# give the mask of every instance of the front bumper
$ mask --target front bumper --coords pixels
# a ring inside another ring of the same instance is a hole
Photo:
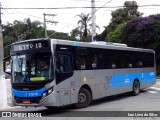
[[[35,107],[36,105],[36,107],[41,106],[53,106],[57,107],[60,106],[59,101],[56,96],[55,92],[53,90],[53,92],[44,98],[40,97],[34,98],[24,98],[16,97],[12,98],[12,102],[14,106],[31,106]],[[25,104],[24,105],[23,100],[30,100],[30,104]]]

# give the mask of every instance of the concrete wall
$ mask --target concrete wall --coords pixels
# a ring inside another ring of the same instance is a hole
[[[0,109],[7,107],[7,91],[6,86],[9,86],[7,85],[6,85],[6,81],[3,75],[2,77],[1,75],[0,80]]]
[[[8,79],[0,78],[0,109],[3,109],[9,106],[12,106],[12,104],[11,97],[12,99],[11,86],[10,79]]]
[[[7,95],[6,93],[7,97],[7,104],[8,106],[12,106],[12,98],[11,85],[10,79],[6,79],[6,85]]]

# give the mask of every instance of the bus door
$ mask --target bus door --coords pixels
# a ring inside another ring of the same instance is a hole
[[[55,71],[56,75],[56,81],[57,87],[56,85],[58,92],[60,101],[60,105],[64,105],[71,104],[71,82],[73,82],[73,58],[71,53],[69,52],[56,52],[55,63],[56,61],[56,67]]]

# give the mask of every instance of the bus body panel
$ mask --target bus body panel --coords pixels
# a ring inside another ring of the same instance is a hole
[[[138,80],[140,83],[140,88],[143,89],[149,87],[155,83],[156,81],[156,77],[155,60],[154,63],[154,67],[136,68],[123,68],[119,69],[119,68],[97,69],[80,70],[76,69],[74,70],[72,75],[64,80],[59,82],[57,82],[56,73],[55,74],[56,68],[56,52],[60,52],[59,51],[55,51],[57,45],[67,45],[71,47],[72,49],[73,50],[68,53],[71,54],[73,58],[73,62],[75,62],[75,53],[74,49],[77,47],[81,47],[90,49],[91,48],[99,49],[104,50],[118,50],[129,51],[142,52],[140,53],[146,52],[154,54],[154,51],[152,50],[137,48],[133,48],[121,46],[105,45],[98,45],[79,42],[68,41],[62,40],[51,39],[50,41],[51,45],[51,50],[53,59],[54,73],[55,77],[53,81],[45,85],[45,90],[40,93],[41,94],[46,90],[51,89],[49,88],[53,87],[53,92],[44,98],[40,98],[38,103],[26,104],[20,103],[16,103],[15,99],[13,99],[13,101],[14,105],[23,106],[62,106],[70,104],[73,104],[78,102],[78,93],[82,86],[87,85],[90,87],[93,100],[101,98],[108,96],[132,91],[132,88],[134,80]],[[16,97],[16,92],[13,89],[13,93]],[[22,99],[33,99],[28,97],[24,98]],[[87,56],[91,58],[91,55]],[[34,92],[32,91],[27,91],[30,92]],[[110,57],[112,56],[107,56]]]

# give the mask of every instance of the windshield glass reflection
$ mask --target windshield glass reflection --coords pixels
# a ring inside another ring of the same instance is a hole
[[[12,56],[12,61],[13,59],[12,66],[12,82],[16,83],[31,82],[39,82],[47,80],[53,80],[54,75],[53,74],[53,61],[51,55],[51,53],[39,53],[35,54],[30,54],[18,55]]]

